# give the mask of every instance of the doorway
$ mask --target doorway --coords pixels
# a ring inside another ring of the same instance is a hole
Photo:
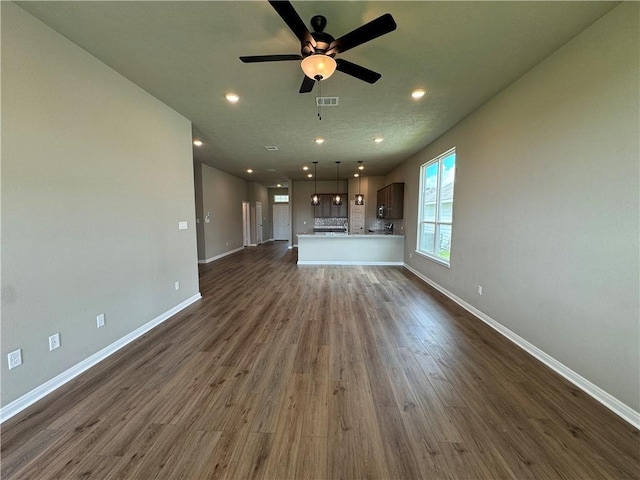
[[[263,243],[263,225],[262,206],[262,202],[256,202],[256,206],[255,210],[256,214],[256,244],[259,245]]]
[[[273,204],[273,236],[274,240],[289,240],[289,204]]]
[[[246,247],[250,245],[250,206],[249,202],[244,202],[243,200],[242,205],[243,232],[243,246]]]

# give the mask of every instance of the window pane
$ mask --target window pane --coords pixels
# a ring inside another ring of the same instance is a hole
[[[431,202],[433,203],[426,203],[423,207],[423,216],[422,220],[424,221],[428,221],[435,222],[436,208],[435,202]]]
[[[435,224],[431,223],[422,223],[420,231],[419,244],[419,250],[426,253],[434,254],[435,234]]]
[[[439,213],[439,221],[443,222],[452,223],[452,214],[453,204],[452,200],[449,200],[441,203]]]
[[[438,224],[438,242],[437,247],[438,251],[437,255],[442,258],[448,261],[450,257],[451,237],[451,233],[452,229],[451,225],[443,224]]]
[[[453,195],[454,191],[455,169],[455,151],[441,160],[441,179],[439,204],[439,217],[438,221],[443,222],[451,222],[452,220]]]
[[[437,196],[438,174],[438,161],[425,168],[424,173],[423,193],[422,196],[423,200],[422,211],[422,220],[434,222],[436,219],[436,204]]]

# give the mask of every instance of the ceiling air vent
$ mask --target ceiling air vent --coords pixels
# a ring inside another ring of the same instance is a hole
[[[270,145],[263,147],[268,151],[277,151],[279,150],[277,146],[271,145]]]
[[[316,97],[316,105],[319,106],[325,107],[334,106],[338,106],[339,104],[339,97]]]

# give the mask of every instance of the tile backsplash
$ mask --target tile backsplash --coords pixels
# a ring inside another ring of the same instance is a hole
[[[331,218],[314,218],[314,227],[343,227],[345,223],[349,220],[345,217],[333,217]]]

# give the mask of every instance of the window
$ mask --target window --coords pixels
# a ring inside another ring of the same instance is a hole
[[[289,195],[281,195],[275,194],[274,197],[274,203],[288,203],[289,201]]]
[[[448,266],[450,261],[450,254],[452,231],[452,217],[454,193],[455,165],[455,147],[421,166],[420,177],[419,211],[418,220],[418,238],[417,251]]]

